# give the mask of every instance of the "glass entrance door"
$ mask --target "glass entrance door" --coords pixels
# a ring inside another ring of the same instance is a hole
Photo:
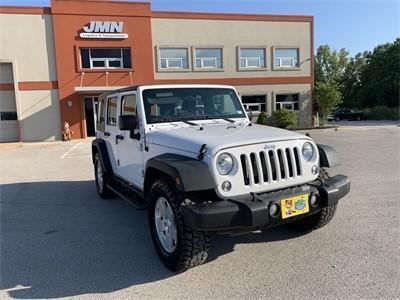
[[[87,137],[90,137],[95,136],[96,127],[96,122],[98,103],[98,99],[99,98],[90,96],[91,97],[84,97],[84,107],[86,122],[86,133]]]

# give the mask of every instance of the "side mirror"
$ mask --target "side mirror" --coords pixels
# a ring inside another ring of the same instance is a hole
[[[252,110],[248,109],[246,109],[246,113],[249,120],[252,121],[253,117],[253,115]]]
[[[118,121],[120,131],[121,130],[128,130],[132,131],[136,129],[137,125],[137,121],[136,116],[130,115],[120,115]]]

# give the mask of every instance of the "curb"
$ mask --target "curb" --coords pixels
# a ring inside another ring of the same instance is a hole
[[[333,129],[337,130],[340,126],[338,125],[336,125],[334,126],[315,127],[310,127],[298,128],[294,128],[288,129],[292,131],[296,131],[313,130],[318,130]]]

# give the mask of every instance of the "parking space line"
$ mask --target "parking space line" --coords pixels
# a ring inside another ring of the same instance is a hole
[[[80,143],[76,144],[73,146],[58,158],[63,159],[70,153],[75,149],[80,146],[83,142],[78,142]]]
[[[91,157],[91,154],[86,154],[88,155],[70,155],[66,158],[71,159],[76,159],[83,158],[87,158]]]

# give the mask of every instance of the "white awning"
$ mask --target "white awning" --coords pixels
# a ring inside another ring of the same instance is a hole
[[[75,87],[75,92],[82,94],[90,94],[99,93],[99,94],[112,91],[123,88],[125,88],[128,86],[81,86],[79,87]]]

